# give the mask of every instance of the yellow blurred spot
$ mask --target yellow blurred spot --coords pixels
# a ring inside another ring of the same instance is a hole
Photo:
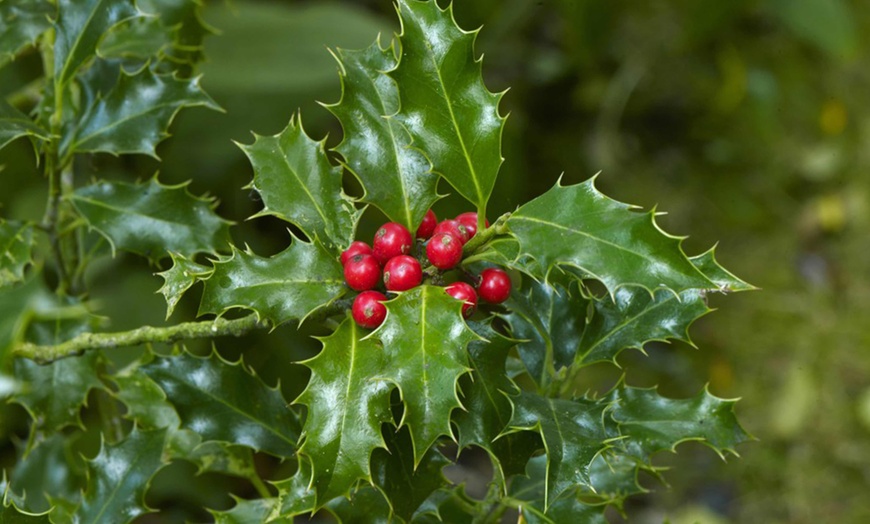
[[[721,392],[730,391],[733,380],[733,371],[729,362],[723,358],[717,356],[710,364],[710,382],[711,390]]]
[[[846,212],[844,202],[839,194],[831,194],[822,196],[816,200],[815,205],[816,216],[820,227],[823,231],[834,233],[842,230],[846,223]]]
[[[717,63],[722,80],[713,102],[715,108],[722,113],[727,113],[736,109],[745,97],[747,85],[747,70],[744,62],[735,48],[729,46],[717,54]]]
[[[819,124],[822,132],[828,135],[838,135],[843,132],[848,122],[848,115],[845,106],[838,100],[828,100],[823,106],[819,118]]]

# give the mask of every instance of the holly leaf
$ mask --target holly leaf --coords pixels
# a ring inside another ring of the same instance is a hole
[[[172,186],[162,185],[154,178],[147,182],[134,184],[104,181],[78,189],[68,197],[89,227],[97,231],[108,240],[113,250],[120,249],[144,256],[156,261],[172,252],[190,256],[200,252],[215,253],[229,242],[229,221],[223,219],[214,212],[216,202],[212,199],[192,196],[186,189],[187,184]]]
[[[254,169],[254,178],[251,186],[259,192],[265,207],[255,216],[272,215],[296,225],[311,239],[318,238],[331,250],[336,253],[349,245],[353,238],[359,213],[342,190],[341,169],[331,164],[324,149],[324,141],[316,142],[307,136],[298,117],[294,117],[282,132],[273,136],[255,136],[255,142],[250,145],[238,144],[248,157]]]
[[[59,91],[75,74],[78,69],[95,54],[98,42],[111,27],[121,22],[141,15],[131,1],[103,0],[57,0],[58,14],[55,23],[54,66],[56,90]]]
[[[547,492],[548,466],[546,456],[538,456],[529,460],[525,477],[517,477],[511,484],[510,497],[516,500],[522,516],[522,521],[531,524],[560,524],[569,522],[580,524],[607,524],[604,516],[605,504],[587,504],[578,499],[579,490],[575,489],[562,495],[548,506],[546,502]]]
[[[590,468],[591,485],[595,487],[595,491],[584,490],[584,499],[597,498],[603,503],[621,508],[625,499],[630,496],[649,492],[638,483],[638,470],[642,469],[654,475],[658,473],[656,469],[638,462],[636,458],[619,452],[612,448],[598,455],[593,462]]]
[[[362,486],[352,494],[350,498],[338,497],[329,502],[327,508],[341,524],[388,524],[394,522],[391,518],[391,508],[381,492],[370,486]]]
[[[295,401],[308,407],[308,413],[303,430],[304,439],[299,451],[309,459],[313,468],[312,486],[316,491],[316,508],[335,497],[345,495],[361,478],[372,484],[370,460],[373,449],[387,447],[381,435],[381,424],[392,420],[389,398],[392,387],[389,383],[376,377],[384,373],[390,364],[383,349],[374,338],[362,338],[369,333],[347,317],[331,335],[320,339],[323,345],[321,352],[313,358],[302,362],[311,369],[311,376],[306,388]]]
[[[432,493],[417,510],[410,522],[414,524],[435,524],[439,523],[464,524],[471,524],[479,511],[481,502],[470,498],[465,494],[463,486],[455,486],[450,488],[441,488]]]
[[[277,502],[277,498],[239,499],[233,496],[236,500],[236,505],[231,509],[224,511],[213,510],[206,508],[213,515],[215,524],[264,524],[270,522],[269,517]],[[292,519],[287,522],[292,523]]]
[[[302,320],[316,310],[333,302],[347,291],[340,261],[317,240],[307,243],[296,239],[286,250],[272,257],[266,258],[260,257],[249,251],[244,252],[234,248],[231,256],[221,258],[214,263],[214,270],[205,280],[199,315],[208,314],[220,315],[233,308],[242,308],[252,310],[261,318],[269,319],[275,325],[291,320]]]
[[[384,323],[370,336],[379,340],[390,365],[379,377],[397,385],[404,404],[404,410],[400,426],[408,426],[412,436],[415,464],[419,464],[426,451],[440,435],[452,435],[450,417],[453,409],[461,407],[458,392],[458,379],[469,371],[466,347],[476,336],[461,318],[461,303],[449,296],[442,287],[422,285],[400,294],[397,298],[386,303],[388,313]]]
[[[143,12],[158,15],[160,21],[165,28],[171,29],[172,47],[164,51],[167,58],[171,61],[184,64],[194,64],[202,58],[203,43],[205,36],[216,32],[201,19],[201,12],[204,5],[200,0],[138,0],[137,5]]]
[[[486,206],[502,162],[501,137],[505,119],[498,113],[498,104],[502,95],[489,92],[483,82],[480,59],[475,59],[473,47],[477,31],[467,32],[459,28],[453,19],[452,7],[443,10],[434,2],[422,2],[414,0],[399,0],[398,9],[402,25],[401,44],[401,57],[398,67],[389,73],[399,85],[400,111],[394,118],[403,124],[413,139],[413,146],[421,150],[432,163],[433,170],[443,177],[463,196],[477,206],[480,218],[485,216]]]
[[[88,462],[88,487],[84,492],[82,503],[75,516],[76,523],[84,524],[89,523],[98,524],[110,520],[114,522],[125,523],[132,521],[135,517],[153,511],[144,504],[144,495],[153,476],[165,465],[162,459],[166,430],[142,431],[134,428],[127,438],[116,444],[104,444],[100,452],[93,460]]]
[[[31,136],[46,140],[48,137],[48,133],[32,121],[29,117],[12,106],[0,97],[0,150],[15,139],[26,136]]]
[[[278,496],[251,500],[238,500],[235,506],[227,511],[215,511],[209,510],[215,517],[216,524],[255,524],[275,522],[285,523],[293,521],[293,517],[300,515],[313,513],[316,509],[314,490],[309,487],[311,483],[311,468],[305,460],[299,462],[299,467],[296,473],[290,478],[271,483],[278,489]]]
[[[68,133],[65,133],[60,147],[63,154],[67,155],[78,152],[103,152],[115,155],[136,153],[157,157],[155,149],[158,143],[169,136],[168,128],[175,116],[182,108],[200,106],[215,110],[222,110],[200,87],[199,78],[183,79],[170,75],[158,75],[148,67],[144,67],[137,72],[129,73],[121,69],[117,82],[109,91],[96,96]]]
[[[186,352],[167,357],[156,356],[153,361],[140,367],[141,371],[154,380],[172,401],[181,420],[181,426],[198,434],[204,439],[243,445],[281,457],[289,457],[295,455],[300,426],[296,413],[289,409],[278,387],[270,388],[246,369],[242,362],[230,363],[213,354],[207,358],[198,358]]]
[[[539,433],[542,438],[546,455],[546,481],[543,506],[545,510],[567,490],[584,486],[591,487],[590,467],[597,455],[609,447],[602,419],[607,403],[585,399],[569,400],[547,398],[534,393],[523,392],[513,399],[514,409],[507,433],[518,431],[533,431]]]
[[[145,60],[159,55],[161,51],[171,45],[173,29],[165,26],[159,16],[133,18],[113,27],[98,44],[96,51],[97,55],[106,59],[134,59]]]
[[[117,391],[111,393],[127,407],[125,417],[136,422],[137,426],[144,429],[175,428],[180,427],[180,419],[172,404],[168,401],[164,390],[153,380],[140,369],[137,368],[128,373],[111,376],[111,380],[117,385]]]
[[[85,479],[81,461],[72,449],[73,439],[61,433],[54,433],[44,439],[37,442],[22,456],[11,471],[9,489],[20,494],[21,503],[18,507],[31,513],[40,513],[50,511],[52,506],[47,496],[57,499],[62,498],[69,501],[78,501]],[[0,522],[7,522],[0,518]]]
[[[758,288],[738,278],[723,268],[716,259],[715,254],[716,245],[713,248],[700,255],[690,258],[690,261],[712,281],[717,285],[717,290],[724,293],[741,291],[754,290]]]
[[[399,91],[394,81],[383,72],[396,68],[397,60],[393,45],[382,49],[378,39],[365,50],[351,50],[337,49],[334,54],[339,63],[343,95],[338,103],[326,106],[339,120],[344,131],[343,141],[334,149],[344,157],[347,167],[359,180],[365,190],[365,195],[359,200],[376,206],[392,221],[402,224],[410,231],[416,231],[426,212],[438,198],[436,190],[438,176],[430,171],[429,161],[416,149],[409,147],[412,138],[397,120],[388,117],[399,110]]]
[[[706,388],[692,399],[669,399],[661,396],[655,389],[634,388],[619,384],[603,399],[610,403],[608,410],[609,416],[618,425],[619,445],[626,453],[643,460],[658,451],[669,450],[673,452],[679,443],[691,440],[698,441],[708,446],[724,459],[727,452],[737,456],[736,445],[752,439],[740,426],[733,411],[736,400],[725,400],[711,395]]]
[[[0,219],[0,251],[2,255],[0,259],[0,287],[8,286],[24,280],[24,270],[32,261],[33,235],[33,225]]]
[[[196,263],[183,255],[171,252],[169,254],[172,260],[173,264],[167,271],[156,273],[164,279],[164,285],[157,291],[163,295],[167,303],[167,319],[171,316],[175,308],[185,292],[197,282],[208,276],[213,269]]]
[[[25,47],[31,44],[44,32],[51,26],[51,18],[55,12],[53,5],[48,0],[4,0],[0,5],[0,58],[0,63],[13,59],[16,54]]]
[[[585,276],[600,280],[612,296],[620,287],[631,286],[644,288],[650,293],[663,288],[677,293],[689,289],[715,290],[717,286],[685,256],[681,247],[682,239],[665,233],[655,223],[655,212],[637,213],[634,207],[608,198],[594,188],[594,178],[583,183],[569,186],[557,184],[547,192],[523,205],[508,218],[507,226],[520,242],[521,252],[535,259],[544,273],[548,273],[554,266],[563,265],[575,268]],[[545,278],[547,274],[537,274],[537,278]]]

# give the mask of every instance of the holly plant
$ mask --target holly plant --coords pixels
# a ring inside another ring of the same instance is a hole
[[[251,187],[263,203],[260,213],[285,222],[292,232],[283,250],[270,257],[230,243],[230,222],[217,215],[215,201],[159,180],[85,179],[80,170],[98,154],[152,156],[178,110],[195,106],[218,109],[194,75],[209,28],[200,21],[200,4],[187,0],[0,0],[0,64],[24,56],[41,58],[44,75],[0,100],[0,144],[30,140],[48,185],[44,218],[0,220],[0,327],[5,395],[29,414],[29,435],[17,445],[17,460],[5,470],[0,522],[125,523],[152,511],[144,500],[155,476],[171,462],[191,462],[198,471],[243,478],[259,496],[210,510],[216,522],[289,522],[296,516],[318,513],[341,522],[554,522],[605,522],[604,511],[645,490],[638,480],[640,472],[660,476],[650,457],[688,440],[700,441],[723,458],[748,438],[733,414],[734,401],[716,398],[706,388],[689,398],[675,399],[619,381],[607,392],[595,394],[582,372],[594,363],[615,363],[621,351],[655,341],[688,340],[689,324],[709,312],[706,295],[752,289],[718,264],[712,251],[686,256],[680,238],[664,233],[650,213],[611,199],[597,190],[594,178],[578,184],[561,183],[503,216],[486,218],[502,160],[502,95],[486,89],[474,47],[476,32],[465,31],[434,1],[396,0],[401,34],[361,50],[335,49],[342,90],[340,101],[325,106],[340,122],[344,138],[333,150],[307,135],[297,114],[282,132],[239,145],[254,169]],[[169,316],[185,295],[199,303],[197,320],[111,333],[84,277],[94,262],[123,250],[159,266]],[[254,330],[269,331],[286,324],[316,331],[320,352],[299,363],[311,372],[302,394],[288,399],[244,362],[222,359],[219,348]],[[473,497],[444,471],[474,453],[487,458],[492,470],[485,496]],[[439,183],[468,201],[467,213],[439,219],[431,209],[440,198]],[[365,213],[382,213],[388,221],[370,238],[356,233]],[[253,458],[265,455],[287,465],[281,478],[265,478]],[[207,356],[192,354],[183,341],[223,336]],[[123,346],[143,346],[142,356],[119,367],[112,352]],[[74,442],[97,431],[100,444],[89,453],[73,453]],[[357,199],[344,192],[351,175],[363,189]]]

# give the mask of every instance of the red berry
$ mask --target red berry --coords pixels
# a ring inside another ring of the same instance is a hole
[[[464,225],[453,219],[446,219],[437,224],[434,230],[433,235],[440,233],[448,233],[460,240],[464,244],[470,237],[467,230]]]
[[[481,298],[490,303],[497,304],[503,302],[509,297],[511,290],[511,281],[507,273],[500,269],[492,268],[488,268],[482,271],[477,290]]]
[[[476,308],[478,299],[477,294],[472,286],[463,282],[454,282],[446,287],[445,290],[448,294],[455,298],[464,302],[462,308],[462,314],[464,318],[469,318],[474,312]]]
[[[455,220],[465,227],[469,235],[469,238],[473,237],[477,232],[477,228],[478,216],[476,212],[467,212],[461,214],[457,216]],[[484,220],[487,228],[490,225],[488,220]]]
[[[374,256],[381,264],[385,264],[390,259],[397,256],[406,254],[410,251],[413,241],[413,239],[409,231],[403,225],[393,222],[385,224],[379,228],[374,237],[372,247]]]
[[[382,302],[386,300],[386,296],[379,292],[375,291],[364,291],[355,297],[352,307],[352,317],[357,324],[365,328],[373,329],[378,327],[384,321],[387,312],[386,307]]]
[[[392,291],[405,291],[414,287],[420,284],[422,280],[422,270],[419,262],[413,257],[406,255],[400,255],[390,259],[384,266],[384,274],[383,278],[387,290]]]
[[[348,259],[344,267],[344,274],[345,280],[349,287],[357,291],[364,291],[374,288],[377,284],[380,278],[380,266],[374,256],[367,254],[357,254]]]
[[[416,238],[421,239],[427,239],[431,237],[437,224],[437,218],[432,209],[428,210],[416,232]]]
[[[426,255],[432,265],[443,270],[450,269],[456,266],[462,260],[462,246],[463,242],[451,234],[447,233],[438,233],[429,240],[426,246]]]
[[[342,265],[345,265],[349,259],[355,255],[360,254],[372,254],[372,250],[370,246],[366,243],[362,241],[353,241],[350,245],[346,250],[341,253],[340,260]]]

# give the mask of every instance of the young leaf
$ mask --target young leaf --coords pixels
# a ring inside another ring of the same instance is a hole
[[[113,248],[131,252],[157,260],[172,252],[190,256],[199,252],[216,253],[229,243],[229,222],[219,217],[213,210],[216,204],[212,199],[195,197],[186,190],[186,184],[171,186],[162,185],[154,178],[147,182],[134,184],[104,181],[77,189],[69,198],[89,227],[95,229],[109,241]]]
[[[211,272],[212,268],[200,265],[180,254],[171,252],[169,253],[173,263],[172,267],[165,271],[156,273],[164,279],[164,285],[157,291],[165,296],[167,304],[167,319],[171,316],[175,308],[185,292],[197,282],[208,276]]]
[[[42,139],[47,139],[48,133],[39,126],[34,123],[28,116],[14,108],[2,98],[0,98],[0,150],[12,141],[23,136],[33,136]]]
[[[152,477],[163,467],[162,454],[165,441],[166,430],[142,431],[135,429],[122,442],[112,445],[104,443],[100,452],[93,460],[88,462],[88,488],[84,493],[82,503],[76,514],[76,522],[83,524],[97,524],[109,521],[121,523],[129,522],[139,515],[152,511],[143,503],[144,495]]]
[[[242,363],[228,363],[215,354],[208,358],[201,358],[185,353],[168,357],[155,357],[154,361],[140,367],[141,371],[156,382],[172,401],[181,419],[182,427],[196,432],[205,440],[213,440],[243,445],[282,457],[289,457],[295,454],[300,427],[297,415],[289,409],[278,388],[270,388],[257,377],[249,372]]]
[[[160,141],[169,136],[168,128],[178,111],[185,107],[203,106],[213,110],[220,110],[219,106],[200,88],[198,78],[183,79],[170,75],[158,75],[147,66],[130,75],[122,69],[117,82],[111,90],[96,97],[61,141],[61,152],[66,155],[78,152],[103,152],[115,155],[126,154],[145,154],[156,158],[155,148]]]
[[[273,136],[257,136],[253,145],[238,145],[249,158],[254,170],[253,186],[262,197],[264,208],[258,215],[272,215],[292,223],[298,227],[312,240],[316,237],[336,253],[348,246],[353,239],[357,219],[359,214],[341,188],[341,169],[331,164],[324,150],[324,141],[316,142],[307,136],[298,117],[294,117],[282,132]]]
[[[394,47],[380,48],[380,41],[376,41],[365,50],[352,50],[336,49],[335,56],[339,63],[342,83],[342,97],[339,103],[326,106],[339,120],[344,131],[343,141],[334,149],[342,154],[349,169],[360,181],[366,194],[360,199],[377,207],[392,221],[403,224],[409,231],[415,232],[426,212],[438,198],[436,191],[438,176],[431,172],[428,160],[416,149],[409,147],[411,140],[406,130],[394,119],[386,117],[397,112],[399,107],[399,93],[394,81],[384,73],[397,65]]]
[[[594,178],[584,183],[568,186],[558,184],[542,195],[528,202],[511,215],[507,222],[509,229],[519,240],[522,252],[534,258],[545,273],[558,264],[576,268],[586,275],[601,281],[612,295],[622,286],[637,286],[652,292],[662,288],[678,293],[687,289],[716,289],[716,285],[691,262],[682,251],[680,238],[666,234],[655,224],[654,213],[638,213],[630,206],[605,197],[593,186]],[[533,275],[542,279],[546,274]]]
[[[304,428],[304,440],[299,451],[310,460],[313,470],[312,485],[316,491],[317,508],[336,496],[344,496],[360,478],[372,483],[370,461],[372,450],[387,447],[381,435],[381,425],[391,420],[389,397],[392,388],[389,383],[376,377],[384,373],[389,364],[384,351],[373,338],[362,338],[367,332],[348,317],[340,325],[332,335],[321,339],[324,348],[316,357],[302,362],[311,369],[311,377],[306,388],[294,402],[307,405],[308,413]]]
[[[270,258],[262,258],[250,252],[244,252],[234,248],[231,256],[222,258],[214,263],[214,270],[205,280],[199,314],[213,314],[220,315],[232,308],[242,308],[252,310],[261,318],[267,319],[276,325],[291,320],[302,320],[316,310],[331,303],[347,291],[340,261],[317,240],[307,243],[296,239],[286,250]]]
[[[50,19],[55,13],[52,3],[46,0],[5,0],[0,3],[0,30],[0,66],[7,60],[14,58],[18,51],[31,44],[46,30],[52,25]]]
[[[0,268],[0,288],[20,282],[24,279],[24,268],[32,261],[33,235],[33,226],[28,224],[0,219]]]
[[[577,489],[564,493],[548,506],[546,501],[547,491],[548,465],[546,456],[540,456],[530,459],[526,471],[526,477],[518,477],[511,484],[510,497],[516,500],[522,515],[522,521],[531,524],[560,524],[570,522],[580,524],[606,524],[607,520],[604,517],[605,506],[600,504],[586,504],[577,499]]]
[[[440,9],[435,1],[399,0],[398,9],[402,25],[401,44],[401,57],[398,67],[389,73],[399,85],[400,111],[394,118],[404,125],[413,139],[413,147],[419,148],[433,164],[434,171],[441,175],[462,195],[477,206],[479,214],[483,218],[501,163],[501,136],[505,118],[499,115],[498,106],[501,95],[489,92],[484,84],[481,72],[481,60],[475,60],[473,46],[477,32],[465,32],[453,21],[452,8]]]
[[[381,327],[371,335],[382,343],[389,366],[380,377],[397,385],[404,404],[404,412],[400,426],[408,426],[412,436],[415,464],[419,464],[425,452],[440,435],[452,435],[450,420],[452,409],[461,407],[457,387],[458,379],[469,371],[466,345],[477,337],[466,325],[461,316],[461,303],[448,295],[442,287],[422,285],[400,294],[396,299],[386,303],[388,311],[387,317]]]

